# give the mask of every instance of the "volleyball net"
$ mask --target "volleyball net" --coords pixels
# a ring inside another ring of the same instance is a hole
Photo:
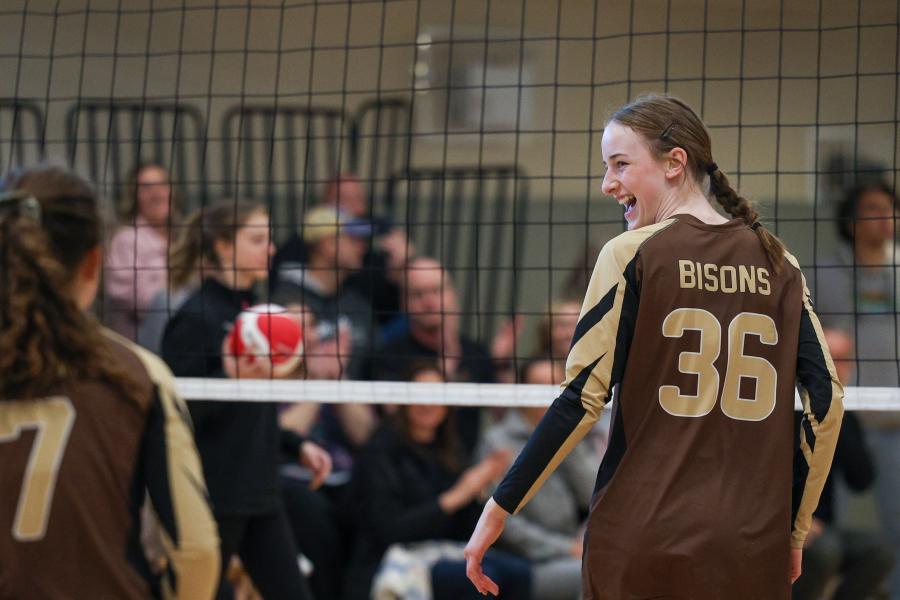
[[[557,393],[554,386],[522,384],[520,368],[530,357],[561,359],[553,345],[565,336],[601,245],[625,229],[620,208],[599,190],[604,167],[598,146],[609,111],[645,92],[672,92],[695,108],[710,128],[715,161],[743,194],[759,204],[764,224],[780,236],[805,269],[814,299],[846,293],[848,309],[820,314],[824,322],[841,326],[850,346],[844,359],[861,383],[848,392],[848,407],[900,411],[897,382],[900,377],[896,233],[887,233],[887,265],[870,278],[841,235],[841,202],[854,186],[879,182],[896,189],[898,168],[898,5],[878,1],[543,0],[8,0],[0,10],[0,166],[5,171],[45,160],[72,166],[98,184],[113,236],[119,226],[136,226],[128,175],[138,163],[155,163],[167,171],[174,208],[166,222],[169,244],[182,236],[184,216],[229,198],[249,198],[266,204],[278,253],[259,297],[267,301],[277,279],[299,264],[309,272],[311,209],[329,201],[372,229],[356,292],[372,304],[371,348],[407,332],[406,303],[396,295],[410,285],[397,251],[398,232],[406,253],[434,258],[449,274],[454,296],[438,309],[456,330],[485,350],[483,378],[472,365],[466,383],[431,384],[347,381],[350,356],[337,375],[346,380],[180,380],[187,398],[247,400],[518,405],[548,403]],[[130,311],[134,338],[146,315],[175,313],[174,292],[154,307],[136,275],[130,302],[102,293],[95,310],[104,322]],[[320,337],[339,336],[341,320],[317,314]],[[841,265],[851,273],[851,290],[837,288],[827,273]],[[144,264],[136,241],[133,264],[116,267],[136,273],[161,267]]]

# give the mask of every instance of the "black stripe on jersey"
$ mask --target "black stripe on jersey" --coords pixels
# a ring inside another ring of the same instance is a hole
[[[634,333],[639,305],[637,274],[637,254],[628,264],[623,274],[626,281],[622,306],[617,334],[616,351],[612,368],[610,385],[615,391],[615,402],[612,409],[610,440],[597,476],[594,493],[606,486],[612,478],[625,453],[627,446],[622,419],[622,401],[620,384],[623,375]]]
[[[148,413],[147,424],[142,451],[145,471],[146,484],[154,510],[159,520],[160,524],[166,531],[172,540],[174,546],[179,547],[179,535],[173,502],[168,469],[168,453],[166,445],[167,438],[165,429],[166,419],[158,389],[154,392],[154,400]]]
[[[594,495],[606,486],[612,478],[618,467],[625,453],[627,446],[622,419],[620,388],[616,388],[615,401],[612,407],[610,434],[609,442],[600,465],[594,489]]]
[[[595,306],[590,309],[579,321],[576,327],[570,347],[570,351],[584,335],[598,323],[612,309],[614,302],[618,284],[612,285],[612,287]]]
[[[793,464],[792,487],[792,507],[791,520],[788,526],[788,531],[791,531],[793,522],[795,523],[806,485],[809,472],[809,465],[802,451],[798,446],[795,450]],[[801,431],[801,436],[806,434]]]
[[[131,525],[127,534],[125,551],[126,559],[133,568],[147,584],[153,598],[162,598],[159,579],[152,571],[146,557],[141,540],[142,524],[141,512],[146,498],[146,490],[144,478],[145,467],[144,463],[146,459],[142,450],[139,449],[139,455],[137,456],[134,473],[130,487],[129,512],[131,519]]]
[[[804,305],[802,309],[798,346],[797,375],[801,383],[808,393],[810,400],[810,407],[817,421],[821,423],[827,416],[832,401],[832,383],[831,376],[814,327],[808,311]]]
[[[596,366],[606,354],[606,352],[584,368],[552,404],[532,435],[516,461],[493,495],[496,502],[505,510],[510,513],[514,512],[532,485],[550,462],[557,451],[566,441],[587,413],[581,401],[581,394],[585,384]],[[540,447],[533,441],[537,439],[541,440]],[[528,462],[523,461],[524,457],[528,457]]]
[[[609,385],[611,393],[613,386],[621,382],[631,345],[636,325],[639,303],[637,272],[638,253],[636,254],[628,264],[623,272],[623,276],[626,282],[617,332],[615,354],[611,372],[611,377]]]

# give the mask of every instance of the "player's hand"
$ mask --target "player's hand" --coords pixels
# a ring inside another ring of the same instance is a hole
[[[486,504],[469,541],[465,547],[464,554],[466,561],[466,575],[480,593],[484,595],[488,593],[499,596],[499,586],[484,573],[481,566],[484,555],[489,548],[499,537],[504,527],[508,513],[491,498]]]
[[[273,371],[271,362],[267,356],[250,356],[246,355],[236,356],[232,353],[227,336],[222,345],[222,354],[223,368],[227,377],[237,379],[269,379],[273,378]]]
[[[798,548],[791,548],[791,585],[801,576],[802,570],[802,549]]]
[[[306,441],[301,444],[299,461],[301,465],[305,466],[312,471],[313,477],[309,486],[310,490],[315,490],[319,488],[332,471],[332,460],[328,452],[313,442]]]

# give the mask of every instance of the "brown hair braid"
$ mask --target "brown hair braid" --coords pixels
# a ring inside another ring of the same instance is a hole
[[[10,176],[4,187],[17,190],[36,199],[40,207],[40,222],[16,211],[14,203],[7,205],[0,213],[0,400],[31,399],[45,396],[71,377],[101,380],[112,384],[130,400],[136,400],[139,385],[130,374],[120,367],[112,348],[95,319],[80,309],[71,293],[77,269],[90,251],[100,246],[101,224],[94,190],[88,182],[60,167],[38,167]]]
[[[690,107],[680,99],[667,95],[650,94],[641,96],[616,111],[608,120],[625,126],[642,135],[653,153],[661,157],[678,146],[687,153],[686,170],[698,185],[709,175],[709,191],[728,214],[743,221],[754,230],[765,250],[773,271],[777,273],[781,270],[784,256],[784,247],[779,239],[759,224],[759,214],[748,200],[738,195],[731,186],[728,179],[713,161],[709,134],[702,121]]]

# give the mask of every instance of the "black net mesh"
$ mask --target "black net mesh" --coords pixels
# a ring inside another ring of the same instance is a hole
[[[512,314],[527,317],[515,343],[515,356],[534,354],[555,301],[580,297],[599,246],[624,229],[620,209],[600,193],[602,128],[609,111],[644,92],[670,92],[697,108],[712,133],[715,160],[741,192],[759,204],[764,219],[810,272],[814,295],[822,295],[812,269],[839,249],[835,223],[836,206],[849,186],[874,179],[895,187],[898,167],[898,5],[883,1],[612,0],[547,2],[536,0],[245,1],[233,0],[8,0],[0,9],[0,161],[6,169],[45,159],[75,166],[101,186],[111,224],[131,168],[144,161],[164,165],[177,192],[179,216],[224,197],[254,198],[268,205],[277,244],[302,231],[307,209],[320,200],[335,177],[353,173],[364,186],[366,216],[402,229],[420,252],[435,257],[448,268],[458,289],[462,330],[488,344]],[[881,358],[896,373],[896,301],[892,300],[895,355]]]

